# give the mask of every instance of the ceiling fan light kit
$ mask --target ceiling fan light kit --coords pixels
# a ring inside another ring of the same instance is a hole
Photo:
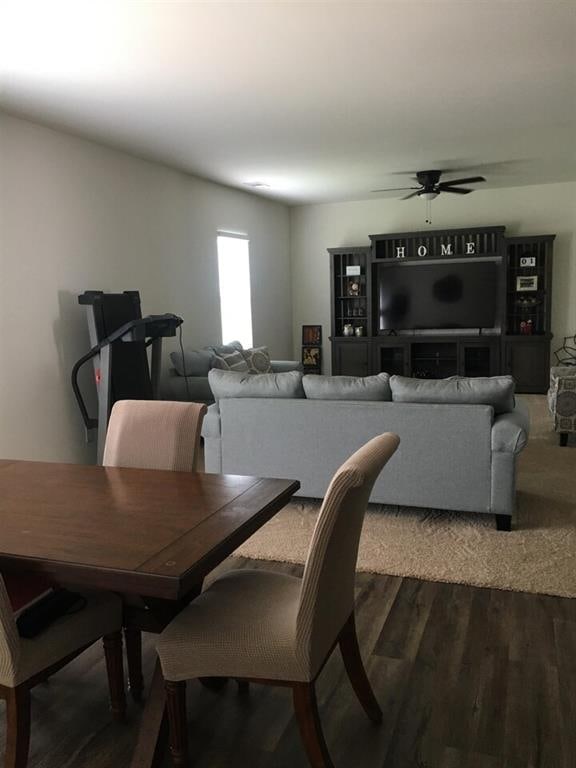
[[[372,190],[376,192],[399,191],[406,191],[410,193],[400,199],[405,200],[415,197],[420,197],[426,201],[426,223],[431,223],[431,203],[440,193],[449,193],[463,195],[469,194],[474,190],[461,187],[464,184],[473,184],[487,181],[484,177],[480,176],[470,177],[443,182],[439,182],[443,171],[437,170],[429,170],[425,171],[418,171],[413,180],[417,182],[419,186],[400,188],[382,189]]]

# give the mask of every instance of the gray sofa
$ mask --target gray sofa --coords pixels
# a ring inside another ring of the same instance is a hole
[[[162,383],[162,398],[166,400],[200,402],[209,404],[214,402],[214,397],[209,384],[208,375],[214,364],[215,356],[223,354],[228,354],[235,351],[243,351],[242,343],[235,341],[230,344],[206,346],[200,349],[185,350],[183,356],[180,351],[172,352],[170,356],[173,366],[168,372]],[[276,373],[302,370],[302,365],[299,361],[283,360],[271,360],[271,372]]]
[[[402,377],[392,377],[392,390],[389,397],[376,400],[349,392],[356,400],[322,399],[322,391],[313,393],[314,399],[305,398],[301,384],[286,392],[276,383],[276,394],[259,392],[254,380],[248,382],[248,391],[261,396],[254,396],[233,387],[219,392],[216,404],[210,407],[203,428],[206,471],[299,479],[301,486],[298,496],[322,498],[337,467],[354,451],[376,434],[391,431],[400,434],[401,446],[375,485],[370,501],[378,503],[494,514],[499,528],[509,530],[515,506],[516,459],[527,442],[529,419],[525,406],[512,398],[508,404],[480,403],[481,397],[472,397],[473,402],[422,402],[422,394],[412,394],[412,402],[399,402],[409,396],[394,384]],[[300,374],[283,374],[294,378]],[[453,386],[466,387],[466,382]],[[349,377],[320,377],[345,379]]]

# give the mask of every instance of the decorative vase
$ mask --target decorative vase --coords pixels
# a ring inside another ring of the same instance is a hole
[[[352,325],[350,324],[345,324],[343,327],[343,336],[351,336],[354,334],[354,330]]]
[[[362,337],[364,334],[364,328],[361,326],[359,326],[355,328],[355,335],[358,337]]]

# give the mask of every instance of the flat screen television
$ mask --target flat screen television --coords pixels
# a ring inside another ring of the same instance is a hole
[[[463,329],[492,328],[497,325],[499,273],[499,265],[494,261],[454,261],[447,263],[428,263],[414,262],[383,264],[377,266],[376,283],[379,330],[438,329]]]

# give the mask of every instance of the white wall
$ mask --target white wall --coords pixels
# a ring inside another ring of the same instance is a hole
[[[330,288],[328,247],[369,245],[369,234],[477,226],[506,225],[506,235],[557,234],[554,250],[553,304],[552,327],[555,338],[551,348],[556,349],[562,336],[576,333],[576,182],[491,190],[479,190],[466,197],[442,195],[432,203],[433,225],[425,226],[425,203],[418,200],[376,200],[302,206],[291,209],[291,246],[293,313],[295,353],[299,348],[302,324],[322,324],[324,331],[324,371],[330,371]]]
[[[250,236],[254,342],[268,345],[274,357],[289,357],[292,349],[289,247],[289,213],[286,207],[243,192],[220,186],[39,125],[0,113],[0,457],[89,462],[93,456],[93,447],[85,447],[82,423],[72,396],[69,380],[72,363],[89,348],[84,311],[77,303],[77,294],[88,288],[112,291],[139,289],[144,313],[174,312],[184,317],[184,344],[191,347],[220,340],[220,325],[215,232],[222,228],[246,233]],[[171,339],[165,355],[175,345]]]

